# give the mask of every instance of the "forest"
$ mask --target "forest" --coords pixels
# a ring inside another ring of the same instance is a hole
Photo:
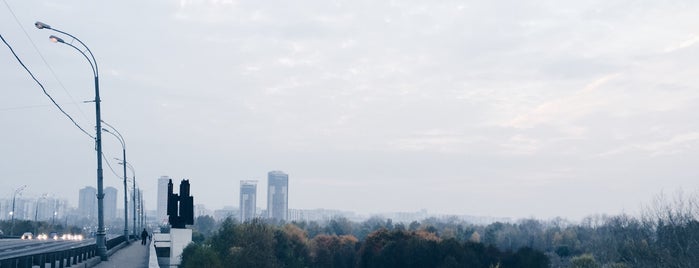
[[[182,267],[453,267],[607,267],[611,268],[634,267],[699,267],[699,203],[696,195],[686,197],[679,193],[671,197],[662,194],[644,207],[640,215],[592,215],[575,224],[560,218],[548,220],[524,219],[513,222],[496,222],[486,225],[476,225],[453,218],[443,219],[430,218],[409,224],[393,223],[391,219],[374,217],[362,222],[353,222],[343,218],[336,218],[326,222],[307,222],[273,223],[260,219],[240,223],[230,218],[218,223],[207,215],[195,219],[193,243],[186,248],[182,258]]]

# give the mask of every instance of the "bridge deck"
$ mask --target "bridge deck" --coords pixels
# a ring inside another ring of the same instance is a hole
[[[141,240],[135,240],[129,245],[117,251],[109,257],[109,260],[105,262],[101,262],[94,267],[101,268],[129,267],[138,268],[144,268],[148,267],[149,261],[150,246],[150,242],[147,242],[147,245],[141,245]]]

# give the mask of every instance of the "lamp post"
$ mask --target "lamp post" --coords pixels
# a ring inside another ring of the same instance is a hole
[[[142,190],[139,190],[139,205],[140,211],[139,209],[140,217],[140,224],[141,228],[138,229],[141,229],[146,227],[145,223],[146,217],[144,205],[143,196]]]
[[[14,225],[15,207],[15,202],[17,194],[21,194],[21,190],[22,191],[27,187],[26,185],[22,185],[15,190],[13,196],[12,208],[11,215],[11,226],[10,235],[13,236]]]
[[[58,209],[59,201],[58,203],[57,199],[54,199],[53,211],[52,222],[52,229],[55,224],[55,219],[58,213]]]
[[[133,235],[137,237],[136,218],[136,175],[135,170],[131,164],[125,160],[125,155],[124,157],[124,161],[119,162],[120,165],[124,166],[124,171],[125,173],[127,167],[131,170],[133,179],[132,197],[133,209]],[[121,159],[116,159],[119,160]]]
[[[86,50],[89,53],[90,57],[82,50],[78,48],[71,43],[67,43],[62,39],[52,35],[49,37],[52,42],[65,44],[75,49],[85,57],[89,63],[92,69],[94,78],[95,95],[94,104],[95,102],[96,124],[96,134],[95,138],[97,163],[97,181],[98,225],[96,240],[97,253],[102,261],[108,261],[106,242],[106,235],[104,225],[104,213],[103,209],[104,205],[103,177],[102,160],[101,122],[100,107],[98,68],[94,55],[91,51],[81,40],[70,34],[54,28],[44,23],[36,21],[35,26],[39,29],[47,29],[69,36],[75,41],[79,42]]]
[[[128,237],[128,221],[127,188],[127,180],[126,167],[124,167],[123,172],[124,204],[124,236],[128,244],[129,240]],[[112,135],[119,140],[122,146],[122,149],[124,161],[126,161],[126,155],[125,142],[122,135],[112,126],[105,122],[102,122],[114,130],[114,132],[109,131],[108,129],[104,128],[102,130]]]

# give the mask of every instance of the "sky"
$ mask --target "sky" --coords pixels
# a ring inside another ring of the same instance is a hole
[[[155,209],[158,176],[167,175],[177,180],[189,179],[194,200],[210,209],[239,205],[239,180],[259,180],[257,205],[266,208],[266,172],[279,169],[289,174],[289,207],[301,209],[325,208],[368,213],[426,210],[431,213],[522,218],[526,217],[579,219],[592,214],[634,213],[662,192],[697,191],[699,143],[699,1],[661,1],[599,0],[585,1],[418,1],[318,0],[302,1],[164,0],[144,1],[4,0],[0,7],[0,33],[61,107],[94,136],[95,117],[94,102],[94,86],[90,66],[80,54],[66,45],[51,43],[47,36],[55,34],[70,42],[71,38],[33,25],[36,20],[79,37],[95,55],[99,71],[102,119],[117,128],[125,138],[128,162],[132,163],[148,209]],[[68,199],[75,206],[79,188],[96,185],[96,157],[94,140],[74,126],[50,101],[3,44],[0,48],[0,104],[1,197],[10,197],[16,188],[26,184],[25,197],[47,193]],[[114,157],[121,157],[121,146],[114,137],[103,133],[104,155],[117,173],[112,173],[105,162],[104,184],[122,190],[122,172]]]

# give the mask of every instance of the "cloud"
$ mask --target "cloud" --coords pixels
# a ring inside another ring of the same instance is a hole
[[[551,123],[556,124],[563,124],[591,113],[607,102],[603,94],[597,94],[597,90],[612,80],[622,75],[618,73],[612,73],[604,76],[592,82],[580,90],[570,95],[544,102],[532,110],[516,117],[503,125],[516,128],[530,128],[538,125]]]
[[[677,44],[668,47],[663,51],[666,53],[674,52],[675,51],[690,47],[699,42],[699,35],[696,35],[696,34],[691,37]]]
[[[604,152],[598,155],[601,157],[607,158],[608,157],[617,157],[624,154],[642,153],[652,157],[679,154],[699,148],[699,132],[690,132],[674,135],[668,139],[658,140],[652,142],[627,145]]]
[[[424,151],[445,153],[462,152],[465,146],[474,142],[474,138],[470,138],[462,134],[452,131],[440,129],[430,129],[432,130],[423,131],[410,137],[398,139],[389,143],[389,146],[400,151]]]

